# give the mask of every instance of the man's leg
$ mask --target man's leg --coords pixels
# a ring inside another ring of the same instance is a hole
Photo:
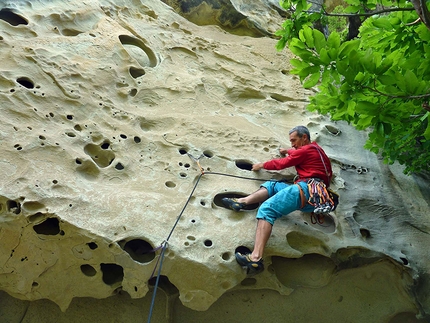
[[[250,257],[252,261],[258,261],[262,258],[264,250],[264,249],[271,234],[272,229],[272,225],[268,222],[264,220],[260,219],[258,219],[256,232],[255,237],[254,248]]]
[[[268,199],[269,195],[267,188],[263,187],[260,187],[260,189],[249,195],[245,197],[239,198],[223,198],[221,202],[225,205],[224,206],[235,211],[239,211],[244,208],[248,205],[262,202]]]
[[[260,189],[249,195],[245,197],[239,198],[238,197],[237,202],[241,203],[250,204],[259,203],[264,201],[269,197],[268,190],[264,187],[260,187]]]

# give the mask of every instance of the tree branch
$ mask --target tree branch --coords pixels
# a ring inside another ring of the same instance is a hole
[[[382,92],[375,88],[373,88],[366,86],[362,86],[363,89],[367,89],[371,91],[375,92],[379,94],[393,99],[397,98],[406,99],[421,99],[430,97],[430,93],[425,94],[421,95],[392,95],[385,93]],[[424,109],[426,109],[425,106]]]
[[[331,13],[325,12],[324,14],[327,16],[332,16],[351,17],[360,16],[367,17],[384,13],[392,12],[405,11],[411,11],[416,10],[413,8],[390,8],[386,9],[363,13],[348,14],[336,13]]]

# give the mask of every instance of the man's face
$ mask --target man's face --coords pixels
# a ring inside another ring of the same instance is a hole
[[[307,136],[306,134],[303,134],[302,138],[299,137],[297,133],[297,131],[294,132],[289,135],[291,146],[296,149],[300,148],[301,147],[306,144]]]

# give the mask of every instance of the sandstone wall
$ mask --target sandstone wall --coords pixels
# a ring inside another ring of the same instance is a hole
[[[275,39],[268,37],[284,18],[271,0],[254,7],[241,1],[230,1],[227,7],[243,18],[239,24],[214,19],[223,26],[198,25],[185,19],[213,10],[215,1],[200,3],[198,12],[189,7],[188,16],[161,1],[7,1],[0,4],[0,106],[1,110],[0,245],[0,318],[6,322],[73,322],[80,318],[92,322],[136,322],[136,317],[148,317],[160,250],[152,251],[168,240],[154,312],[154,322],[242,322],[245,315],[252,323],[270,318],[274,322],[411,322],[427,319],[430,312],[428,289],[429,199],[428,176],[406,177],[399,166],[387,166],[376,156],[363,149],[366,134],[305,110],[310,91],[303,90],[297,79],[289,74],[289,51],[275,52]],[[244,195],[257,189],[262,180],[294,177],[293,171],[252,173],[247,168],[249,164],[278,157],[278,147],[288,147],[288,130],[299,123],[310,127],[312,138],[325,148],[332,161],[335,174],[333,186],[341,195],[341,204],[332,216],[317,224],[310,214],[294,213],[276,223],[264,257],[266,271],[250,279],[234,259],[234,251],[253,246],[256,208],[237,213],[220,207],[222,196]],[[223,8],[215,8],[214,15],[219,18]]]

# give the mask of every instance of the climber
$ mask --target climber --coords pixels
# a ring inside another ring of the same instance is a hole
[[[254,248],[252,252],[248,254],[243,254],[236,251],[236,260],[241,266],[246,267],[248,275],[253,275],[262,272],[264,268],[262,257],[265,246],[270,236],[272,229],[275,220],[296,210],[300,210],[304,212],[314,212],[314,206],[305,202],[309,200],[308,180],[313,179],[317,181],[323,181],[328,188],[332,175],[331,162],[321,147],[315,142],[311,143],[309,130],[303,126],[297,126],[289,131],[289,137],[292,149],[280,149],[280,153],[288,156],[281,158],[272,160],[261,163],[252,164],[252,171],[258,171],[262,169],[271,170],[279,170],[294,166],[298,176],[294,184],[288,184],[284,182],[276,181],[269,181],[262,184],[259,190],[245,197],[237,198],[223,198],[222,202],[224,206],[235,211],[241,211],[246,205],[263,202],[258,210],[257,217],[257,225],[255,237]]]

